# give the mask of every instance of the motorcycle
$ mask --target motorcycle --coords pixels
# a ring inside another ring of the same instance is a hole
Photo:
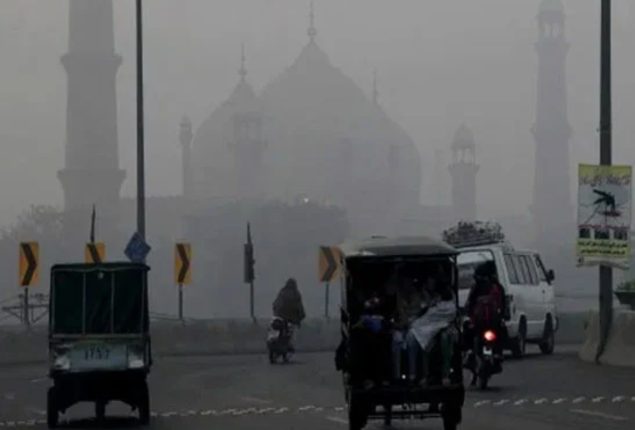
[[[267,337],[267,345],[270,364],[275,364],[280,357],[284,363],[288,363],[295,351],[292,343],[293,335],[293,325],[283,319],[278,317],[274,317],[270,324]]]
[[[489,381],[492,376],[502,372],[502,365],[503,357],[498,346],[499,337],[500,333],[496,330],[490,329],[486,329],[476,334],[475,347],[473,351],[474,357],[474,377],[478,383],[478,387],[482,390],[487,389]]]

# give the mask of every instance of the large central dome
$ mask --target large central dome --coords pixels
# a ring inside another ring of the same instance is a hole
[[[198,198],[220,197],[233,200],[248,198],[237,184],[249,178],[262,189],[262,198],[289,201],[301,196],[323,203],[337,204],[347,210],[354,231],[358,233],[391,233],[385,230],[404,218],[404,214],[419,204],[420,174],[420,159],[414,143],[406,133],[388,117],[378,104],[369,99],[353,81],[332,65],[328,57],[315,41],[314,34],[293,64],[265,87],[259,98],[243,80],[230,98],[198,130],[194,143],[196,189]],[[237,136],[237,118],[243,117],[246,112],[257,112],[261,126],[249,129],[252,145],[241,144],[243,137]],[[245,171],[240,172],[241,166],[251,166]],[[240,158],[250,160],[241,163]]]

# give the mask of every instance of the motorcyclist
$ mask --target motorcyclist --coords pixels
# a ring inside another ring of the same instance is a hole
[[[474,354],[478,349],[478,343],[481,333],[489,329],[495,330],[499,337],[503,337],[505,331],[503,325],[502,316],[504,315],[505,297],[504,289],[498,281],[496,273],[496,264],[492,261],[488,261],[478,266],[474,273],[474,283],[470,291],[466,305],[466,313],[470,320],[465,332],[465,343],[466,349],[471,350],[468,359],[467,367],[474,370]],[[503,354],[500,339],[495,345],[495,354]],[[472,384],[476,383],[476,374],[473,374]]]
[[[273,312],[274,316],[282,319],[285,323],[285,325],[290,324],[299,327],[306,316],[300,292],[297,285],[297,281],[293,278],[289,278],[286,282],[284,286],[279,292],[273,304]],[[293,350],[293,345],[291,344],[289,349]]]

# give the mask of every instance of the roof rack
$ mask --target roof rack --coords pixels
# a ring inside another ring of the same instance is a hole
[[[499,223],[476,221],[474,222],[459,222],[457,226],[445,230],[442,235],[444,241],[457,248],[504,243],[506,242],[505,236]]]

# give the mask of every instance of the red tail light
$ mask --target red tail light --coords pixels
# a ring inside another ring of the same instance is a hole
[[[485,340],[489,342],[492,342],[496,340],[496,336],[497,337],[495,332],[490,330],[487,330],[483,335]]]

